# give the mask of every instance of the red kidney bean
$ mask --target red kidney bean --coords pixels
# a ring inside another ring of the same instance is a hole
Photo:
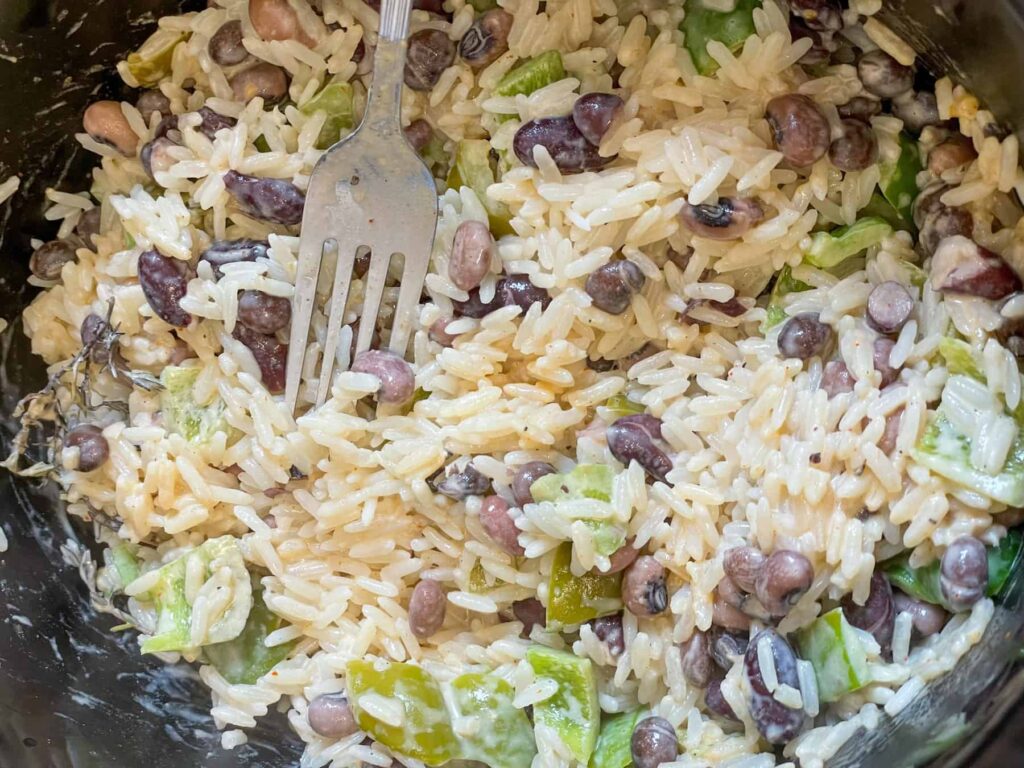
[[[967,209],[959,207],[948,207],[940,204],[930,213],[925,217],[919,232],[918,243],[919,250],[926,256],[933,255],[941,241],[945,238],[960,235],[970,239],[973,235],[973,216]]]
[[[438,318],[430,327],[428,331],[428,336],[430,340],[435,342],[446,348],[452,347],[458,336],[448,333],[447,328],[450,324],[454,322],[454,318]]]
[[[557,473],[556,468],[548,462],[538,461],[532,461],[520,466],[515,473],[511,482],[511,489],[514,501],[520,506],[534,502],[531,490],[532,484],[542,477]]]
[[[720,197],[716,203],[709,203],[692,206],[684,202],[680,215],[683,225],[697,236],[715,240],[731,240],[740,238],[764,218],[764,211],[760,204],[752,198],[730,197]]]
[[[355,372],[371,374],[379,379],[380,387],[375,395],[379,403],[398,404],[408,401],[413,395],[415,390],[415,378],[412,368],[404,358],[393,352],[380,350],[365,350],[356,356],[351,368]]]
[[[511,555],[519,557],[524,555],[525,551],[518,541],[519,530],[511,516],[509,504],[502,498],[496,495],[492,495],[484,498],[479,514],[481,524],[487,534],[502,550]]]
[[[95,249],[96,245],[94,237],[100,233],[101,217],[101,208],[97,206],[84,211],[81,215],[74,231],[84,242],[87,247]]]
[[[766,118],[772,131],[775,145],[791,165],[798,167],[808,167],[825,155],[831,143],[830,127],[827,119],[819,106],[809,97],[799,94],[789,94],[773,98],[768,103],[766,109]]]
[[[468,317],[476,319],[480,319],[503,306],[502,299],[497,290],[495,296],[488,302],[483,302],[480,298],[479,288],[476,288],[469,291],[469,298],[465,301],[452,300],[455,315],[462,317]]]
[[[229,117],[216,112],[209,108],[204,106],[198,110],[201,120],[197,130],[212,141],[215,139],[217,132],[223,129],[233,127],[238,122],[233,118]],[[177,128],[177,118],[172,115],[173,126]]]
[[[850,624],[871,634],[879,644],[884,653],[888,653],[891,648],[895,617],[895,607],[891,585],[883,573],[876,571],[872,576],[868,598],[863,605],[856,604],[851,595],[845,596],[841,603],[844,615]]]
[[[714,673],[714,663],[710,653],[711,639],[707,634],[696,629],[689,639],[679,645],[681,660],[681,667],[683,675],[689,684],[699,688],[706,688]]]
[[[910,91],[894,99],[892,109],[895,116],[903,121],[905,130],[913,134],[920,134],[925,127],[939,125],[942,121],[939,115],[936,98],[933,92],[922,91],[918,92]]]
[[[587,141],[596,146],[600,145],[601,141],[611,125],[621,112],[625,103],[619,96],[608,93],[592,92],[581,96],[575,101],[572,112],[572,119],[577,128]]]
[[[138,144],[138,137],[130,126],[123,113],[120,102],[110,100],[96,101],[87,107],[83,115],[83,126],[85,133],[97,141],[108,145],[116,149],[123,155],[130,157],[134,155]]]
[[[460,57],[475,69],[483,68],[497,59],[508,50],[508,37],[513,21],[512,15],[503,9],[494,8],[478,16],[459,42],[458,49]]]
[[[929,171],[938,177],[945,172],[964,165],[976,159],[977,155],[971,140],[961,134],[956,134],[934,147],[929,153],[927,163]]]
[[[160,90],[154,89],[147,89],[141,93],[136,102],[136,107],[148,125],[153,114],[156,113],[162,116],[167,116],[171,114],[171,104],[169,98],[163,94]]]
[[[821,381],[821,388],[825,390],[829,399],[844,393],[852,392],[856,381],[843,361],[829,361],[824,368]]]
[[[334,740],[339,740],[350,736],[358,731],[359,727],[346,697],[340,693],[332,693],[318,696],[310,702],[307,712],[307,719],[312,730],[321,736]]]
[[[609,568],[601,573],[608,574],[618,573],[624,570],[635,562],[639,555],[639,550],[633,546],[633,539],[631,538],[621,547],[609,556]]]
[[[305,200],[303,192],[290,182],[279,179],[260,178],[241,174],[233,170],[225,173],[223,178],[228,192],[245,213],[257,219],[284,225],[295,225],[301,222]]]
[[[107,462],[109,458],[109,445],[100,428],[91,424],[80,424],[67,432],[63,442],[65,447],[76,447],[80,451],[76,468],[80,472],[92,472]]]
[[[218,279],[223,276],[221,267],[226,264],[240,262],[252,262],[258,259],[267,257],[269,246],[268,242],[247,239],[216,241],[200,255],[200,260],[209,262],[213,267],[214,274]]]
[[[141,254],[138,261],[138,278],[147,301],[156,315],[170,325],[177,327],[187,327],[191,321],[191,315],[180,307],[180,300],[186,295],[191,273],[186,262],[166,257],[155,250],[150,250]]]
[[[252,330],[266,334],[273,334],[289,325],[291,317],[291,302],[286,298],[272,295],[256,290],[243,290],[238,299],[238,320]]]
[[[455,234],[448,267],[449,277],[454,285],[462,290],[468,291],[479,286],[489,270],[494,253],[494,240],[486,223],[467,219],[459,225]]]
[[[265,41],[296,40],[310,48],[314,47],[315,41],[307,35],[300,25],[298,15],[286,0],[249,0],[249,17],[255,31]]]
[[[940,588],[943,596],[951,610],[958,612],[967,610],[984,597],[988,584],[988,562],[985,547],[978,539],[965,535],[951,543],[942,557],[940,563]]]
[[[725,574],[741,589],[750,594],[755,591],[757,579],[766,562],[766,557],[762,551],[752,546],[739,546],[727,550],[723,557],[723,566]]]
[[[515,305],[521,308],[524,314],[532,306],[537,303],[541,304],[542,309],[546,309],[552,300],[546,289],[534,285],[527,274],[513,274],[499,280],[496,290],[496,295],[503,307]]]
[[[147,175],[156,182],[155,172],[166,172],[177,161],[170,155],[169,150],[177,145],[168,138],[160,137],[143,145],[139,155],[142,166]]]
[[[890,360],[892,352],[895,346],[895,342],[889,338],[881,337],[875,340],[873,346],[873,361],[874,367],[881,375],[880,388],[884,388],[896,381],[899,375],[899,369],[891,365]]]
[[[602,168],[614,159],[599,156],[597,147],[588,141],[570,116],[538,118],[524,123],[515,134],[513,141],[513,149],[518,159],[525,165],[532,167],[538,167],[534,158],[534,146],[543,145],[560,171],[571,174],[586,171],[596,171]]]
[[[883,433],[877,444],[879,449],[887,455],[890,455],[895,448],[899,433],[901,416],[905,408],[901,407],[899,409],[887,415]]]
[[[766,687],[759,661],[758,646],[763,639],[770,643],[778,682],[799,690],[799,678],[797,670],[797,658],[792,648],[782,635],[773,629],[764,629],[752,638],[745,655],[745,672],[750,688],[748,703],[750,714],[759,731],[767,742],[778,745],[792,740],[803,728],[806,718],[802,709],[792,709],[777,701]]]
[[[267,62],[260,62],[234,75],[229,81],[235,100],[247,103],[257,97],[262,98],[267,106],[278,103],[288,95],[289,79],[286,71],[282,68]]]
[[[823,355],[832,342],[833,334],[831,327],[821,322],[817,313],[802,313],[788,319],[781,330],[777,340],[778,349],[784,357],[804,360]]]
[[[915,307],[914,299],[903,285],[894,281],[885,281],[875,286],[869,295],[866,308],[866,316],[869,325],[881,333],[890,334],[898,333],[910,318]]]
[[[946,237],[939,243],[932,261],[932,285],[944,292],[963,293],[989,299],[1001,299],[1021,289],[1021,280],[1010,266],[998,255],[963,236]]]
[[[894,605],[896,614],[906,612],[911,615],[913,637],[921,638],[929,637],[941,631],[949,617],[945,610],[938,606],[915,599],[897,590],[894,594]]]
[[[433,129],[429,123],[423,119],[417,119],[404,128],[404,134],[406,139],[409,143],[417,152],[421,152],[430,142],[433,136]]]
[[[594,306],[607,313],[618,315],[626,311],[630,305],[632,296],[641,291],[645,283],[645,278],[641,270],[633,262],[626,260],[617,260],[605,264],[590,273],[585,284],[585,291],[591,297]]]
[[[748,631],[751,624],[751,617],[735,606],[730,604],[728,600],[734,599],[731,595],[727,600],[721,589],[723,583],[728,581],[724,578],[720,583],[712,606],[713,612],[712,622],[715,626],[738,631]]]
[[[721,692],[721,684],[724,678],[721,676],[717,676],[710,681],[705,691],[705,704],[710,711],[722,718],[733,721],[739,721],[731,707],[725,699]]]
[[[618,657],[625,651],[624,631],[622,621],[622,612],[614,614],[594,619],[590,624],[593,631],[598,640],[604,643],[613,657]]]
[[[528,637],[535,626],[539,626],[543,628],[546,624],[546,607],[536,598],[527,598],[512,603],[513,616],[524,625],[523,632],[523,636]]]
[[[231,66],[239,64],[245,60],[249,55],[243,44],[243,35],[241,21],[232,19],[221,26],[210,39],[207,48],[210,57],[217,63],[223,66]]]
[[[640,617],[652,617],[665,611],[668,606],[667,580],[665,568],[652,556],[645,555],[637,558],[635,562],[625,570],[622,582],[622,599],[625,606],[631,613]]]
[[[722,670],[727,671],[732,667],[736,660],[743,657],[746,652],[750,639],[745,635],[720,630],[716,630],[711,636],[710,652],[713,660]]]
[[[29,262],[30,271],[41,280],[52,281],[60,279],[64,265],[71,262],[77,261],[74,244],[65,240],[53,240],[45,243],[33,252]]]
[[[491,483],[490,479],[478,471],[470,461],[461,471],[457,470],[447,475],[444,480],[436,484],[435,490],[439,493],[457,501],[462,501],[470,496],[487,494],[491,489]],[[455,465],[449,465],[449,469],[454,469]]]
[[[637,414],[618,419],[606,429],[606,438],[610,451],[616,459],[627,466],[633,460],[637,461],[651,477],[664,482],[667,474],[672,468],[672,460],[653,442],[661,437],[661,425],[660,420],[646,414]]]
[[[675,730],[668,721],[660,717],[649,717],[637,723],[632,734],[630,743],[632,760],[634,768],[657,768],[664,763],[674,762],[678,755],[678,740]]]
[[[911,67],[904,66],[883,51],[875,50],[864,54],[860,59],[857,66],[859,76],[866,90],[870,93],[881,98],[893,98],[911,90],[913,83],[913,71]]]
[[[275,336],[263,334],[252,330],[241,324],[236,324],[232,335],[247,347],[252,353],[260,370],[262,383],[269,392],[276,393],[283,391],[285,385],[287,354],[288,346],[279,342]]]
[[[434,635],[443,625],[445,619],[447,599],[443,590],[436,580],[428,579],[423,579],[418,582],[411,595],[408,612],[410,629],[417,638],[426,639]]]
[[[842,121],[842,134],[830,143],[828,152],[831,163],[837,168],[844,171],[860,171],[872,165],[877,161],[878,153],[877,141],[870,126],[857,119],[849,118]]]
[[[772,616],[779,617],[785,616],[789,611],[810,588],[814,578],[814,570],[809,560],[801,553],[791,550],[780,549],[775,551],[768,556],[758,576],[755,592],[758,599],[764,607]]]
[[[448,38],[447,34],[439,30],[429,28],[420,30],[409,37],[407,45],[407,56],[404,73],[405,84],[412,90],[421,91],[430,91],[437,83],[443,73],[454,61],[456,50],[455,44]]]

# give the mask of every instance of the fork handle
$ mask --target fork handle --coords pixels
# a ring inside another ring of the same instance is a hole
[[[380,25],[377,46],[374,56],[373,73],[366,111],[366,122],[375,133],[395,133],[401,130],[400,112],[407,44],[406,39],[408,32],[412,0],[381,0]]]

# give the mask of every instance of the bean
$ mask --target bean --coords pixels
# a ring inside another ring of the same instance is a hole
[[[342,693],[332,693],[318,696],[310,702],[307,712],[307,719],[312,730],[321,736],[334,740],[340,740],[357,732],[359,728],[347,699]]]
[[[284,328],[290,323],[291,315],[291,303],[289,299],[283,297],[275,296],[256,290],[243,290],[238,299],[238,321],[255,331],[265,334],[273,334]]]
[[[380,386],[376,393],[377,402],[391,404],[400,404],[406,402],[413,396],[415,389],[415,377],[411,366],[402,356],[390,351],[370,349],[359,353],[351,366],[351,370],[372,375],[378,378]]]
[[[650,617],[663,613],[668,606],[666,572],[664,566],[652,556],[646,555],[637,558],[635,562],[625,570],[622,582],[622,599],[625,606],[631,613],[640,617]]]
[[[448,333],[447,327],[454,322],[454,318],[438,318],[430,327],[428,331],[428,336],[430,340],[435,342],[446,348],[452,347],[458,336]]]
[[[250,239],[237,239],[239,240],[215,241],[201,254],[200,259],[211,264],[215,275],[218,279],[223,276],[222,267],[227,264],[241,262],[252,262],[260,258],[267,258],[269,243]]]
[[[890,455],[895,448],[899,434],[901,419],[904,408],[901,407],[897,410],[887,414],[883,433],[878,442],[878,447],[885,455]]]
[[[233,118],[223,115],[205,106],[198,110],[201,120],[197,130],[212,141],[215,139],[217,132],[223,129],[233,127],[238,122]]]
[[[918,195],[912,205],[912,215],[915,226],[920,229],[928,216],[942,209],[944,205],[941,201],[941,196],[951,188],[939,179],[927,185]]]
[[[95,102],[87,107],[83,115],[83,127],[85,132],[94,139],[117,149],[121,154],[129,157],[134,155],[138,144],[138,137],[131,128],[123,113],[120,102],[105,100]]]
[[[856,96],[846,103],[838,107],[838,112],[841,118],[846,119],[856,119],[868,124],[871,118],[880,114],[882,110],[882,105],[881,101],[865,96]]]
[[[179,115],[172,114],[163,117],[157,125],[154,134],[154,138],[168,138],[176,143],[180,143],[182,137],[179,125]],[[208,108],[204,108],[211,112]]]
[[[147,89],[141,93],[136,102],[136,107],[148,125],[154,113],[165,117],[171,115],[171,104],[170,99],[159,90],[155,89]]]
[[[604,643],[612,657],[619,657],[625,651],[625,643],[621,612],[594,619],[591,623],[591,627],[598,640]]]
[[[410,629],[417,638],[426,639],[434,635],[443,626],[446,610],[446,595],[437,581],[430,579],[423,579],[418,582],[412,593],[409,604],[408,614]]]
[[[456,47],[444,31],[428,28],[420,30],[409,37],[407,45],[407,57],[404,73],[405,84],[412,90],[421,91],[430,91],[437,83],[443,73],[454,62]]]
[[[524,123],[517,131],[513,139],[513,148],[516,155],[523,164],[534,168],[538,167],[534,154],[534,148],[538,146],[544,147],[559,170],[568,174],[599,170],[609,163],[613,158],[602,157],[598,152],[598,148],[586,139],[570,116],[538,118]]]
[[[619,315],[629,308],[632,297],[642,289],[645,283],[645,277],[641,270],[632,262],[627,260],[615,260],[607,263],[591,272],[585,283],[585,291],[591,298],[595,307],[610,314]]]
[[[661,425],[659,420],[645,414],[621,417],[606,429],[606,437],[608,446],[612,454],[617,460],[626,465],[635,460],[653,478],[664,482],[667,474],[672,468],[672,460],[653,442],[661,437]]]
[[[712,620],[714,625],[726,629],[740,631],[748,631],[751,625],[751,617],[730,603],[723,595],[721,589],[722,584],[727,579],[723,579],[720,583],[712,607]]]
[[[745,635],[724,631],[717,631],[713,634],[710,646],[710,654],[715,663],[723,670],[728,671],[738,658],[742,658],[746,652],[750,639]]]
[[[781,549],[775,551],[768,556],[761,571],[758,576],[755,591],[758,600],[771,615],[777,617],[784,617],[789,611],[810,588],[814,579],[814,570],[809,560],[802,554],[792,550]]]
[[[81,215],[74,231],[84,242],[87,247],[95,250],[96,244],[94,238],[101,232],[101,208],[97,206],[84,211]]]
[[[467,219],[461,223],[455,233],[448,269],[449,278],[456,287],[466,291],[478,287],[489,271],[494,254],[494,240],[486,223]]]
[[[433,129],[429,123],[423,119],[417,119],[404,128],[404,134],[406,139],[409,143],[417,152],[421,152],[430,142],[433,137]]]
[[[74,244],[65,240],[53,240],[45,243],[34,251],[30,258],[29,267],[33,275],[42,280],[50,281],[59,280],[64,266],[68,263],[77,261]]]
[[[607,575],[621,572],[634,563],[639,555],[639,550],[633,546],[633,539],[631,538],[621,547],[614,552],[609,557],[609,565],[608,569],[600,572]]]
[[[280,343],[275,336],[263,334],[252,330],[241,324],[236,324],[232,335],[247,347],[253,355],[261,373],[261,379],[264,386],[270,393],[277,393],[283,391],[285,384],[288,345]]]
[[[998,255],[963,236],[953,236],[942,239],[935,251],[931,266],[931,286],[943,292],[962,293],[995,300],[1004,298],[1010,294],[1021,290],[1021,280],[1010,266]]]
[[[799,94],[788,94],[774,98],[768,102],[766,109],[766,117],[772,132],[775,145],[791,165],[798,167],[810,166],[826,154],[831,144],[829,123],[820,107],[809,97]]]
[[[524,626],[522,635],[528,638],[534,627],[539,626],[543,628],[546,624],[546,607],[536,598],[529,598],[513,602],[511,607],[515,618],[521,622]]]
[[[821,381],[821,387],[830,399],[840,394],[852,392],[856,381],[845,363],[841,361],[830,361],[825,365]]]
[[[575,101],[572,112],[572,120],[580,132],[593,146],[599,146],[604,136],[617,117],[621,114],[624,104],[623,100],[619,96],[609,93],[593,92],[581,96]]]
[[[229,82],[235,99],[247,103],[257,97],[262,98],[266,105],[276,104],[288,94],[289,79],[284,69],[266,62],[261,62],[234,75]]]
[[[155,250],[150,250],[141,254],[138,261],[138,279],[146,299],[155,314],[170,325],[177,327],[187,327],[191,321],[191,315],[180,307],[180,300],[186,295],[191,273],[186,262],[166,257]]]
[[[512,517],[509,504],[501,497],[496,495],[491,495],[484,498],[479,514],[481,524],[487,534],[502,550],[511,555],[519,557],[524,555],[525,551],[518,541],[519,530]]]
[[[758,647],[762,641],[769,643],[775,667],[777,682],[799,689],[799,678],[797,670],[797,658],[792,648],[782,635],[773,629],[764,629],[752,638],[745,655],[744,666],[746,676],[750,689],[748,704],[751,717],[762,736],[771,744],[783,744],[793,739],[801,730],[806,720],[802,709],[790,709],[775,699],[765,684],[759,660]]]
[[[820,31],[836,32],[843,28],[842,8],[838,0],[789,0],[790,12],[799,17],[812,29]]]
[[[245,60],[249,55],[243,44],[243,34],[241,22],[237,20],[231,20],[221,26],[210,39],[207,48],[210,57],[217,63],[223,66],[230,66],[239,64]]]
[[[968,238],[973,237],[973,215],[965,208],[939,205],[929,214],[925,218],[919,233],[918,247],[925,256],[930,256],[934,254],[940,242],[947,237],[958,235]]]
[[[928,170],[938,177],[947,171],[964,165],[977,158],[977,154],[971,140],[964,136],[956,134],[933,148],[928,155]]]
[[[298,16],[287,0],[249,0],[249,17],[255,31],[264,40],[270,41],[279,40],[296,40],[311,48],[315,46],[315,42],[301,27]]]
[[[168,151],[177,145],[169,139],[161,137],[144,144],[139,155],[142,166],[147,175],[155,181],[155,172],[167,172],[177,161]]]
[[[713,660],[710,653],[711,639],[707,634],[696,629],[689,639],[679,645],[681,660],[681,667],[683,675],[689,684],[699,688],[705,688],[710,681],[714,671],[713,666]]]
[[[804,39],[809,39],[813,42],[811,46],[798,61],[804,66],[813,67],[828,63],[831,57],[831,53],[821,33],[811,29],[801,20],[795,16],[791,16],[789,23],[791,37],[794,42]]]
[[[857,68],[859,78],[868,92],[881,98],[894,98],[910,90],[913,85],[913,72],[912,68],[902,65],[882,50],[874,50],[863,55],[858,62]]]
[[[833,333],[831,327],[821,322],[817,313],[801,313],[788,319],[779,333],[777,343],[779,351],[784,357],[806,360],[816,356],[823,356],[833,339]]]
[[[988,582],[988,568],[987,555],[984,545],[975,537],[965,536],[957,539],[950,544],[940,561],[940,589],[950,609],[955,612],[966,611],[984,597]]]
[[[869,594],[865,603],[861,605],[855,604],[851,594],[844,597],[841,603],[844,615],[850,624],[871,634],[886,654],[891,647],[895,616],[895,608],[892,588],[884,573],[876,571],[871,578]]]
[[[875,370],[881,374],[881,380],[878,388],[884,388],[896,381],[899,375],[899,369],[891,365],[890,359],[895,343],[892,339],[882,337],[875,340],[873,346],[873,362]]]
[[[674,762],[678,755],[678,740],[675,730],[668,721],[660,717],[648,717],[636,724],[630,742],[632,759],[634,768],[656,768],[665,763]]]
[[[508,37],[513,21],[512,15],[503,9],[494,8],[477,17],[461,39],[458,46],[458,53],[474,70],[484,67],[493,62],[508,50]]]
[[[588,369],[599,373],[607,372],[615,369],[617,361],[605,358],[594,358],[588,357],[586,361],[586,365]]]
[[[734,721],[739,721],[732,708],[722,695],[721,688],[723,677],[717,676],[711,680],[705,691],[705,703],[707,707],[712,713],[729,720]]]
[[[831,163],[837,168],[844,171],[858,171],[863,170],[876,162],[878,155],[877,141],[871,127],[860,120],[849,118],[843,120],[841,124],[842,134],[831,142],[828,152]]]
[[[892,109],[894,115],[903,121],[905,129],[914,134],[920,134],[925,127],[939,125],[942,121],[939,115],[936,98],[933,92],[922,91],[918,92],[910,91],[894,99]]]
[[[285,225],[295,225],[301,222],[305,200],[304,195],[294,184],[280,179],[259,178],[242,174],[232,170],[224,174],[225,185],[229,193],[244,212],[255,218],[274,223]]]
[[[454,311],[457,316],[479,319],[496,310],[503,306],[501,298],[496,291],[495,296],[488,302],[483,302],[480,297],[479,289],[476,288],[469,291],[469,298],[465,301],[452,300]]]
[[[915,307],[914,299],[906,288],[898,282],[892,281],[885,281],[875,286],[869,295],[866,307],[866,316],[868,324],[873,328],[881,333],[892,334],[898,333],[910,318]]]
[[[738,546],[726,551],[723,558],[723,566],[725,574],[741,589],[751,594],[755,591],[757,579],[767,559],[762,551],[752,546]]]
[[[491,491],[491,482],[489,478],[478,471],[470,461],[461,471],[456,469],[454,465],[449,465],[449,469],[455,469],[446,476],[444,480],[436,484],[435,490],[445,496],[457,501],[462,501],[472,495],[483,495]]]
[[[716,203],[707,203],[694,206],[684,202],[680,215],[683,224],[697,236],[713,240],[732,240],[740,238],[764,218],[763,207],[755,200],[750,198],[730,197],[720,197]]]
[[[948,614],[939,606],[915,599],[897,590],[894,594],[894,610],[897,615],[905,612],[910,614],[913,628],[913,635],[919,638],[929,637],[941,631],[948,619]]]
[[[92,472],[107,462],[109,455],[109,445],[100,428],[91,424],[80,424],[66,433],[63,443],[65,447],[78,448],[78,461],[74,469],[81,472]]]
[[[542,309],[546,309],[551,300],[547,290],[533,284],[528,274],[512,274],[498,282],[496,293],[502,306],[519,306],[525,314],[534,304],[540,303]]]
[[[511,482],[511,489],[514,501],[521,506],[534,502],[531,490],[532,484],[542,477],[557,473],[556,468],[548,462],[538,461],[532,461],[520,466],[515,473]]]

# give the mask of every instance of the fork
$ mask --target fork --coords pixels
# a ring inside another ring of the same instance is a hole
[[[302,224],[285,389],[286,404],[292,413],[297,405],[319,275],[327,253],[336,253],[336,268],[315,402],[317,407],[327,401],[357,251],[368,247],[370,256],[354,356],[370,347],[392,257],[399,253],[404,259],[388,348],[404,358],[429,262],[437,220],[437,190],[431,173],[407,141],[401,126],[401,101],[411,0],[382,0],[372,82],[363,119],[355,131],[328,149],[314,168],[308,186]]]

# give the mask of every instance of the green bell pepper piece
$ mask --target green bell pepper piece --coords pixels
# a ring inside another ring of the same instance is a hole
[[[965,375],[980,381],[985,381],[986,379],[977,362],[970,344],[962,340],[944,336],[939,343],[938,350],[945,363],[947,368],[951,374]]]
[[[471,736],[459,736],[460,754],[462,759],[481,763],[492,768],[529,768],[537,751],[531,725],[525,711],[516,708],[513,703],[515,692],[510,684],[497,676],[477,673],[469,673],[457,677],[450,685],[450,700],[453,718],[475,718],[477,727]]]
[[[805,259],[809,264],[824,269],[834,268],[842,262],[870,247],[880,244],[892,231],[892,227],[880,218],[863,218],[848,226],[840,227],[830,232],[819,232],[812,235],[810,248],[805,252]]]
[[[315,144],[318,149],[326,149],[336,143],[351,130],[355,118],[353,100],[353,89],[350,83],[342,81],[328,84],[303,104],[299,106],[299,111],[310,116],[319,111],[324,111],[327,117]]]
[[[860,689],[870,681],[865,649],[860,638],[847,621],[841,608],[835,608],[817,619],[797,635],[802,657],[812,664],[817,682],[819,699],[826,703],[835,702],[847,693]]]
[[[486,140],[463,140],[457,144],[454,161],[448,175],[446,183],[449,188],[456,189],[466,186],[473,190],[487,211],[490,231],[497,237],[515,233],[510,224],[511,214],[505,204],[491,199],[487,194],[487,188],[496,181],[490,162],[491,144]]]
[[[799,292],[810,290],[811,286],[799,280],[793,278],[791,268],[787,265],[779,272],[772,289],[766,309],[766,317],[762,324],[761,331],[765,333],[773,327],[786,320],[787,316],[784,306],[783,298],[790,293]]]
[[[552,728],[581,765],[586,765],[594,750],[600,725],[600,709],[598,705],[596,678],[591,661],[569,652],[533,645],[527,651],[526,658],[538,678],[550,678],[558,684],[557,692],[547,699],[534,705],[534,723]]]
[[[557,50],[551,50],[522,62],[506,74],[499,82],[493,91],[496,96],[508,97],[522,94],[526,95],[565,78],[566,74],[561,55]]]
[[[604,716],[594,751],[590,759],[589,768],[629,768],[632,764],[631,739],[633,731],[640,717],[641,709]]]
[[[627,396],[623,394],[619,394],[611,397],[606,401],[603,407],[606,409],[612,421],[625,416],[643,413],[647,410],[642,404],[629,400]]]
[[[289,655],[298,641],[293,641],[270,647],[264,644],[269,634],[281,628],[285,623],[283,619],[269,610],[264,601],[262,588],[257,579],[253,576],[253,605],[242,631],[236,639],[204,647],[203,651],[206,658],[230,684],[254,684]]]
[[[899,137],[900,154],[895,162],[884,164],[881,168],[880,188],[884,197],[896,211],[904,223],[904,229],[913,227],[912,206],[920,191],[917,182],[917,176],[923,168],[919,147],[915,139],[903,132]]]
[[[713,40],[721,42],[733,53],[739,51],[747,39],[755,33],[753,18],[753,11],[762,5],[761,0],[737,0],[734,10],[727,12],[720,12],[707,7],[702,0],[685,0],[685,16],[680,28],[684,34],[684,46],[689,52],[698,73],[707,76],[713,75],[720,65],[707,51],[707,44]]]
[[[198,367],[167,366],[161,373],[160,381],[163,386],[161,393],[161,406],[167,430],[181,435],[194,444],[203,444],[209,442],[217,432],[223,432],[230,437],[233,432],[226,419],[224,403],[218,398],[208,405],[198,405],[193,396],[193,388],[200,371]]]
[[[174,49],[189,36],[182,32],[163,29],[158,29],[143,44],[137,51],[129,54],[125,62],[125,66],[131,78],[135,80],[139,87],[147,88],[155,86],[170,74]]]
[[[566,625],[576,625],[598,617],[614,613],[621,608],[621,573],[607,575],[589,572],[576,577],[571,571],[572,544],[568,542],[561,544],[553,561],[549,584],[547,617],[549,624]]]

